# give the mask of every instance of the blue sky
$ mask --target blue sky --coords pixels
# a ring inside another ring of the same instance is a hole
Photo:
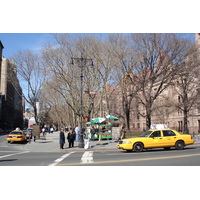
[[[3,56],[9,59],[10,58],[16,53],[20,50],[28,50],[39,51],[42,47],[44,42],[49,40],[52,39],[52,35],[49,33],[0,33],[0,39],[4,47],[3,52]],[[80,34],[79,32],[78,34]]]
[[[32,50],[36,51],[40,49],[42,46],[43,42],[48,40],[51,36],[50,34],[46,33],[0,33],[0,39],[4,47],[3,52],[3,56],[9,59],[10,58],[18,51],[21,50]]]
[[[0,33],[0,39],[4,47],[3,52],[3,56],[9,59],[10,58],[18,51],[21,50],[31,50],[36,51],[40,50],[40,49],[45,41],[47,41],[52,37],[51,34],[47,33]],[[194,34],[187,34],[187,36],[194,37]]]

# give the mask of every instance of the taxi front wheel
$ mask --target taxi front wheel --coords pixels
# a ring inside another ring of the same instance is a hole
[[[175,145],[175,149],[180,150],[184,149],[184,142],[182,141],[177,141]]]
[[[144,147],[142,143],[138,142],[134,144],[133,149],[135,152],[142,152]]]

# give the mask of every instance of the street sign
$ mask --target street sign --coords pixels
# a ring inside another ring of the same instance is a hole
[[[34,124],[33,127],[33,136],[39,136],[40,134],[40,126],[36,124]]]

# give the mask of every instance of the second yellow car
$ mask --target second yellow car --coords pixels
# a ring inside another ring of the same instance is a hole
[[[133,151],[140,152],[144,149],[159,148],[163,148],[167,150],[171,148],[171,147],[175,147],[175,149],[183,149],[186,145],[190,145],[195,143],[191,135],[185,134],[181,134],[178,132],[174,130],[168,129],[159,129],[161,130],[155,129],[157,130],[150,130],[141,134],[139,137],[132,138],[120,140],[117,146],[118,149],[122,149],[128,151]]]
[[[13,142],[24,142],[25,144],[26,140],[26,135],[23,131],[19,130],[15,130],[11,132],[10,132],[7,137],[7,141],[8,143]]]

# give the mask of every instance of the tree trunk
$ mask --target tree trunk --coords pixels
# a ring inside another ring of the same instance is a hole
[[[126,111],[125,116],[125,121],[126,129],[129,130],[130,130],[130,112],[128,111]]]
[[[146,107],[146,128],[149,129],[150,129],[151,123],[151,111],[149,107]]]
[[[185,134],[189,134],[188,125],[188,112],[185,108],[184,110],[183,114],[184,112],[183,126],[183,133]]]

